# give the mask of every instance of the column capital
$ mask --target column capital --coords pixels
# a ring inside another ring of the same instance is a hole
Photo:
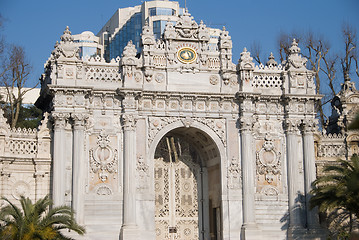
[[[294,134],[298,132],[300,124],[301,124],[301,120],[297,119],[286,119],[285,122],[285,130],[287,133]]]
[[[239,121],[240,125],[241,132],[242,131],[252,131],[254,122],[253,116],[249,117],[241,117]]]
[[[301,124],[302,128],[304,134],[312,134],[316,131],[317,127],[318,120],[316,119],[304,119]]]
[[[87,118],[88,120],[88,115],[83,113],[71,113],[71,116],[74,121],[74,129],[84,129],[85,127],[85,122]]]
[[[70,114],[68,113],[58,112],[55,112],[51,113],[51,119],[52,119],[54,123],[54,127],[57,129],[64,129],[66,124],[66,120],[70,117]]]
[[[131,131],[135,131],[137,120],[137,119],[134,115],[130,114],[123,114],[122,117],[122,122],[124,129],[124,130]]]

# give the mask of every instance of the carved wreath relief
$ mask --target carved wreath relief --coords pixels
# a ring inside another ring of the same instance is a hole
[[[111,146],[111,137],[102,130],[100,134],[97,136],[97,140],[95,146],[89,150],[90,164],[90,171],[92,176],[91,183],[91,189],[95,188],[97,189],[96,193],[99,195],[108,195],[112,194],[111,186],[117,183],[112,179],[116,179],[117,174],[118,162],[118,151]],[[92,139],[93,141],[94,136],[90,136],[90,143]]]
[[[278,151],[279,140],[275,141],[272,138],[268,133],[263,140],[256,143],[257,150],[259,146],[260,148],[256,152],[256,165],[258,192],[267,195],[278,195],[280,186],[281,176],[281,152]]]

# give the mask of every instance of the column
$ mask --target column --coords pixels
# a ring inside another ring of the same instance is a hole
[[[65,174],[65,161],[64,157],[65,147],[65,126],[67,115],[64,113],[59,113],[55,112],[51,114],[54,122],[53,158],[53,184],[52,195],[54,207],[55,206],[65,205],[65,182],[64,178]]]
[[[136,183],[135,179],[136,167],[136,120],[133,116],[128,114],[124,114],[122,118],[123,122],[124,129],[123,150],[123,194],[123,223],[121,231],[120,240],[127,240],[138,239],[138,231],[136,221]]]
[[[288,119],[286,122],[286,128],[287,150],[287,167],[288,195],[289,215],[290,217],[289,228],[297,228],[301,227],[300,212],[300,207],[298,203],[298,194],[299,188],[297,183],[299,176],[299,171],[298,148],[298,138],[297,134],[298,130],[298,120],[292,120]]]
[[[253,123],[252,116],[247,117],[243,117],[241,120],[241,150],[242,166],[243,202],[243,230],[256,227],[255,218],[255,175],[254,177],[255,169],[255,160],[253,154],[253,146],[252,125]]]
[[[72,207],[75,212],[75,215],[77,223],[82,224],[84,223],[84,203],[85,175],[84,170],[85,172],[84,145],[84,115],[77,113],[71,115],[74,121],[73,130],[73,150],[72,173]]]
[[[309,202],[311,197],[310,191],[312,190],[312,183],[316,178],[315,152],[314,147],[314,139],[313,134],[315,130],[316,125],[314,120],[307,120],[303,122],[303,137],[304,163],[305,185],[306,207],[306,213],[307,227],[310,229],[314,229],[319,227],[319,220],[318,216],[317,207],[310,210],[310,206]]]

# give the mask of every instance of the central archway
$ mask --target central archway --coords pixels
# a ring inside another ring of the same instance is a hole
[[[213,140],[206,132],[193,127],[178,127],[167,132],[157,144],[154,156],[154,179],[155,201],[155,217],[156,239],[179,239],[183,240],[206,239],[221,239],[221,160],[220,153],[217,146]]]

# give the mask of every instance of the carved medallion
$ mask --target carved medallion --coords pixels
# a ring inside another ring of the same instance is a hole
[[[12,188],[12,195],[15,199],[19,200],[21,196],[28,196],[28,195],[30,188],[29,184],[21,180],[15,183]]]
[[[217,75],[211,75],[209,79],[211,85],[212,84],[213,85],[217,85],[219,81],[219,79]]]
[[[109,135],[106,135],[103,130],[101,132],[97,139],[97,147],[94,147],[96,148],[90,150],[90,164],[92,172],[97,173],[98,173],[98,178],[103,182],[107,181],[108,177],[109,174],[112,173],[117,172],[117,149],[113,150],[111,146],[110,147],[110,142]]]
[[[163,82],[165,78],[164,74],[161,73],[157,73],[155,76],[155,81],[159,83],[162,83]]]
[[[192,63],[197,59],[197,55],[196,51],[192,48],[188,47],[184,47],[180,49],[179,49],[177,53],[177,57],[180,62],[185,63]]]

